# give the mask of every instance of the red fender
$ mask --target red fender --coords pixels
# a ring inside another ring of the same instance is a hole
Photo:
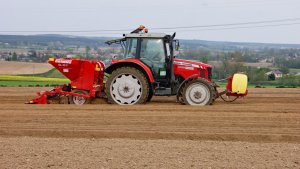
[[[142,71],[144,71],[147,75],[147,76],[149,79],[150,83],[156,82],[155,81],[151,70],[148,66],[138,59],[132,58],[127,58],[129,59],[119,60],[113,59],[111,65],[108,67],[107,67],[105,71],[108,73],[111,73],[111,70],[116,69],[114,68],[120,67],[126,65],[136,66],[140,67]]]

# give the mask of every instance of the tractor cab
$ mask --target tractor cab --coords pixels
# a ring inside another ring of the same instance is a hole
[[[130,35],[126,35],[126,46],[123,59],[130,58],[135,58],[140,60],[149,67],[152,71],[154,78],[158,80],[166,78],[167,74],[167,70],[169,74],[170,72],[166,69],[171,66],[170,65],[172,59],[170,51],[170,38],[168,35],[162,34],[137,34],[139,35],[132,34],[128,34]]]
[[[136,62],[140,62],[150,69],[154,80],[153,87],[157,89],[161,88],[170,90],[163,90],[167,91],[166,95],[171,95],[171,86],[175,83],[175,79],[173,67],[173,51],[174,47],[173,46],[179,44],[174,40],[175,34],[172,36],[162,33],[150,33],[142,27],[140,27],[129,34],[124,34],[122,39],[119,39],[106,42],[107,44],[118,43],[122,45],[123,49],[123,54],[116,57],[112,59],[112,65],[117,63],[124,62],[131,62],[135,60]],[[177,91],[173,90],[174,94]]]

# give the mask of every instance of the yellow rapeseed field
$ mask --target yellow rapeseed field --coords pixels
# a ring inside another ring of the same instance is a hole
[[[68,79],[60,78],[49,78],[43,77],[27,76],[22,76],[6,75],[0,75],[0,81],[28,81],[45,82],[49,82],[53,81],[58,82],[69,82],[69,80]]]

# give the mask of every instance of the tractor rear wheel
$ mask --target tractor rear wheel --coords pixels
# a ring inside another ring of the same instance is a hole
[[[70,104],[74,104],[79,105],[88,104],[92,101],[90,100],[92,99],[78,96],[72,96],[71,94],[70,99]],[[72,92],[79,94],[89,95],[88,94],[88,92],[83,90],[73,90]]]
[[[149,85],[147,80],[145,76],[142,72],[135,68],[131,67],[122,67],[113,71],[109,77],[107,81],[105,90],[108,100],[108,102],[113,104],[128,105],[138,104],[145,103],[147,100],[149,93]]]
[[[185,104],[190,105],[200,105],[198,106],[208,105],[212,104],[215,99],[213,98],[215,97],[214,92],[213,86],[205,79],[201,78],[197,78],[190,81],[184,86],[183,91],[183,100]]]

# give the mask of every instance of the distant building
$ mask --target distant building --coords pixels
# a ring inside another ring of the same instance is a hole
[[[75,58],[77,56],[73,54],[67,54],[66,57],[69,58]]]
[[[282,78],[283,74],[281,71],[277,70],[275,70],[265,73],[268,77],[269,77],[273,75],[274,75],[275,79]]]

